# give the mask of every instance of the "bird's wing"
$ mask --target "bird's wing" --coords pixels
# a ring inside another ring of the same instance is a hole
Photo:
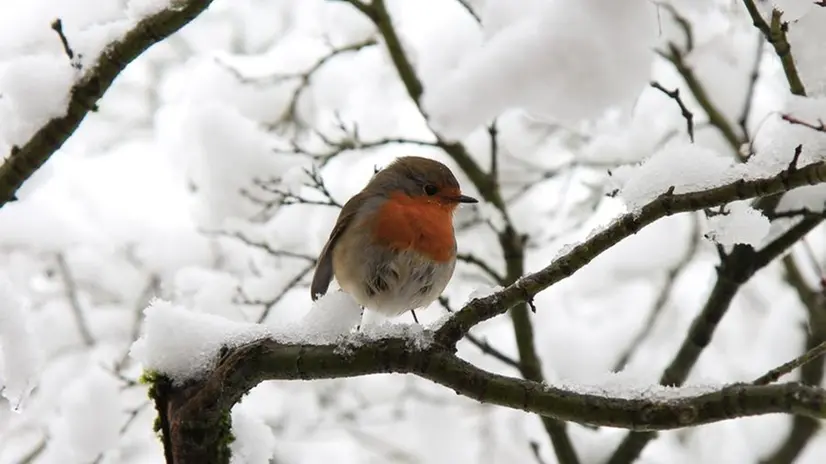
[[[319,296],[325,294],[333,277],[333,264],[332,260],[334,247],[345,229],[350,225],[359,209],[360,200],[363,194],[358,194],[354,196],[343,206],[336,223],[319,257],[313,277],[311,285],[311,297],[313,301],[317,300]]]

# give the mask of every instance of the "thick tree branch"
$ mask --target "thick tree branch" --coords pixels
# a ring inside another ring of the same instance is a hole
[[[522,410],[566,421],[639,430],[663,430],[707,424],[728,419],[773,413],[788,413],[816,418],[826,418],[826,390],[794,383],[759,386],[740,384],[726,386],[716,391],[678,397],[649,395],[638,398],[609,397],[554,388],[541,383],[498,375],[484,371],[458,358],[448,350],[436,345],[418,348],[415,340],[407,338],[387,338],[364,343],[324,345],[306,345],[286,344],[270,339],[262,340],[228,351],[216,368],[205,380],[169,391],[165,401],[168,427],[163,429],[170,434],[175,464],[193,463],[206,464],[228,462],[229,457],[215,451],[214,436],[192,432],[218,429],[231,407],[251,388],[264,380],[300,380],[348,377],[382,373],[411,373],[447,387],[462,395],[479,401]]]
[[[71,89],[69,103],[65,115],[51,120],[42,127],[21,147],[14,146],[10,154],[0,167],[0,207],[6,203],[15,199],[16,192],[27,179],[48,160],[74,132],[89,111],[93,111],[97,102],[111,85],[114,80],[123,69],[152,45],[163,40],[190,22],[211,4],[213,0],[182,0],[175,3],[175,6],[161,11],[145,18],[139,22],[119,40],[112,43],[102,52],[97,62]]]

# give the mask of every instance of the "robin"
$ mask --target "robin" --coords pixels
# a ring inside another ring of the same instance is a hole
[[[457,248],[454,232],[453,214],[460,203],[478,203],[476,199],[462,194],[457,180],[448,167],[437,161],[422,157],[408,156],[399,158],[375,174],[363,190],[351,198],[343,207],[318,260],[311,286],[311,297],[314,301],[326,292],[334,275],[342,290],[351,295],[358,304],[386,318],[393,317],[428,305],[438,298],[451,278],[455,268]]]

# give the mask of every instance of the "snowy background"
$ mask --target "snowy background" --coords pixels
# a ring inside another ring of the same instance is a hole
[[[397,33],[424,91],[416,103],[400,80],[382,34],[348,2],[314,0],[217,0],[206,13],[129,65],[76,132],[0,213],[0,463],[162,463],[162,449],[151,428],[156,413],[141,383],[142,361],[182,372],[181,355],[202,357],[214,352],[214,339],[285,331],[312,311],[307,282],[341,205],[395,156],[414,153],[449,163],[467,194],[477,195],[471,180],[434,141],[460,141],[485,172],[495,167],[508,215],[487,203],[463,207],[455,217],[461,262],[444,296],[452,309],[500,284],[506,268],[496,236],[508,220],[526,239],[525,272],[535,271],[621,213],[639,207],[674,185],[678,193],[778,172],[788,164],[797,145],[803,145],[800,164],[825,159],[826,142],[826,9],[808,0],[776,0],[789,24],[788,38],[808,97],[792,96],[779,59],[754,26],[741,0],[670,0],[658,6],[648,0],[387,0]],[[657,384],[713,286],[719,254],[737,243],[764,245],[791,224],[787,217],[772,221],[743,201],[718,211],[683,214],[664,219],[617,245],[573,276],[536,297],[535,345],[547,383],[633,390]],[[539,417],[474,402],[414,376],[379,375],[353,379],[262,383],[232,410],[235,463],[450,463],[557,462]],[[167,0],[3,0],[0,4],[0,151],[5,154],[66,108],[69,89],[110,41],[124,35],[139,19],[169,6]],[[768,266],[742,287],[688,379],[692,386],[747,381],[800,354],[813,335],[826,340],[824,323],[804,305],[789,276],[790,265],[815,295],[826,266],[826,232],[821,225],[793,248],[789,259]],[[759,463],[786,444],[792,417],[764,416],[663,433],[642,452],[639,463]],[[605,463],[627,431],[571,425],[567,428],[582,463]],[[510,318],[502,316],[476,327],[471,333],[512,360],[518,354]],[[777,211],[824,211],[826,185],[798,189],[783,199]],[[514,367],[463,340],[459,355],[484,369],[518,377]],[[826,434],[817,430],[798,449],[794,463],[822,463],[826,458]],[[693,143],[676,100],[648,84],[654,81],[667,91],[676,89],[693,117]],[[69,60],[51,23],[58,17],[76,58]],[[445,316],[439,303],[417,314],[425,325]],[[783,114],[813,125],[790,124]],[[772,5],[757,1],[766,16]]]

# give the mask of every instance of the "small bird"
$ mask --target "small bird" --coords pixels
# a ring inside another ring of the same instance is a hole
[[[437,161],[422,157],[407,156],[399,158],[375,174],[363,190],[351,198],[343,207],[327,242],[320,255],[311,285],[311,297],[314,301],[326,292],[334,275],[342,290],[351,295],[357,303],[385,318],[393,317],[429,305],[441,295],[454,272],[457,250],[452,216],[460,203],[478,203],[476,199],[462,194],[457,180],[448,167]]]

